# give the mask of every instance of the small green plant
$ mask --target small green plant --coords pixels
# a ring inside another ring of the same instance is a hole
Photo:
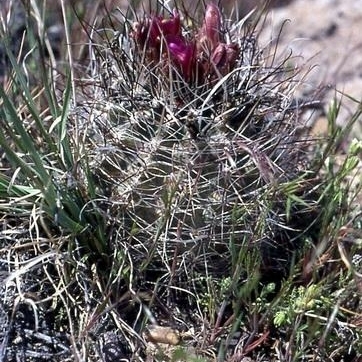
[[[173,356],[172,354],[171,362],[177,362],[181,361],[190,362],[206,362],[209,360],[199,357],[193,357],[189,352],[182,348],[178,348],[178,349],[174,351]]]

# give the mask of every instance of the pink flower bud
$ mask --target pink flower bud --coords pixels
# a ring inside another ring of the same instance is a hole
[[[206,41],[211,49],[213,49],[217,46],[220,41],[221,17],[219,9],[215,4],[211,3],[207,5],[203,25],[201,31],[201,41]]]
[[[214,65],[219,71],[223,75],[230,71],[234,68],[235,64],[238,54],[238,49],[239,49],[237,44],[231,44],[219,43],[217,47],[214,50],[211,56],[211,60]]]

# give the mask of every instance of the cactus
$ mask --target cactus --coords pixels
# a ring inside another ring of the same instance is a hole
[[[173,307],[182,300],[183,310],[197,308],[193,296],[205,288],[204,277],[215,280],[234,279],[229,293],[233,293],[251,273],[269,280],[272,274],[280,281],[287,271],[295,252],[303,248],[305,242],[312,233],[309,228],[320,211],[311,191],[314,185],[305,150],[312,142],[304,138],[298,108],[294,107],[294,91],[298,83],[297,74],[290,75],[286,65],[289,59],[284,59],[279,63],[260,48],[253,27],[243,20],[227,25],[216,5],[208,4],[202,22],[185,18],[177,9],[162,15],[146,15],[134,22],[125,17],[119,33],[110,42],[109,48],[95,52],[101,65],[97,72],[101,85],[96,94],[98,113],[92,126],[92,151],[94,156],[91,165],[99,192],[110,203],[113,227],[118,229],[116,235],[110,242],[120,254],[119,267],[124,269],[125,255],[132,272],[132,288],[151,291],[158,299],[148,304],[152,313],[160,313],[160,303]],[[122,288],[127,288],[127,277]],[[308,229],[309,235],[301,233]]]
[[[105,58],[104,69],[100,73],[104,87],[101,95],[109,104],[96,123],[96,131],[107,147],[99,147],[94,168],[102,182],[108,184],[117,199],[119,218],[123,220],[123,239],[131,242],[140,261],[160,257],[167,266],[176,255],[181,256],[187,251],[190,265],[195,262],[191,259],[213,254],[228,263],[230,242],[237,244],[247,240],[251,244],[258,244],[263,238],[278,240],[277,233],[288,233],[288,221],[283,210],[285,199],[282,194],[283,185],[302,176],[306,170],[306,157],[303,149],[307,144],[297,132],[302,126],[292,105],[295,78],[284,78],[284,63],[272,65],[258,46],[256,37],[237,22],[229,30],[223,25],[220,11],[214,4],[208,4],[202,25],[189,28],[183,25],[177,10],[164,17],[153,15],[131,24],[128,20]]]

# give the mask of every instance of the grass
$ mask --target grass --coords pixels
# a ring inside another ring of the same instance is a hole
[[[328,134],[317,140],[300,120],[304,114],[304,106],[292,107],[296,91],[308,74],[289,71],[292,58],[274,59],[274,49],[260,49],[255,31],[262,17],[228,24],[230,36],[238,34],[237,41],[243,55],[235,67],[225,74],[205,73],[209,82],[185,79],[181,70],[166,57],[165,64],[148,58],[144,48],[132,42],[132,11],[109,13],[105,20],[111,27],[88,28],[91,61],[78,63],[72,56],[73,48],[65,48],[56,59],[49,44],[30,25],[35,17],[42,30],[47,12],[32,1],[23,42],[30,47],[26,55],[13,52],[8,26],[3,17],[0,32],[9,67],[0,87],[0,213],[1,221],[0,254],[2,342],[0,346],[0,360],[43,360],[80,361],[129,359],[133,361],[241,361],[248,357],[253,361],[357,361],[361,356],[361,193],[361,142],[350,137],[353,126],[361,118],[362,104],[356,99],[356,112],[342,129],[337,123],[341,99],[337,92],[327,114]],[[70,25],[80,21],[62,2],[65,34],[70,34]],[[188,40],[202,23],[192,18],[184,29]],[[167,10],[159,6],[165,17],[169,17]]]

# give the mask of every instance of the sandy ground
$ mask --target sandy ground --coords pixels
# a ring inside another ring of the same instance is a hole
[[[267,25],[262,33],[261,40],[266,43],[272,39],[276,39],[279,30],[283,26],[279,49],[283,51],[292,50],[296,62],[312,68],[307,78],[307,83],[311,88],[321,86],[329,86],[330,88],[325,97],[326,107],[335,94],[335,90],[353,97],[358,101],[362,101],[362,39],[361,35],[362,13],[362,0],[295,0],[284,6],[271,9],[268,18]],[[339,120],[341,124],[356,110],[357,104],[344,97],[343,104]],[[357,126],[362,131],[362,119]]]

